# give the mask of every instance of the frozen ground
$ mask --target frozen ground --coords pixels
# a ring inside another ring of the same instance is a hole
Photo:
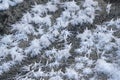
[[[102,1],[86,0],[50,0],[45,3],[34,4],[30,10],[23,14],[20,20],[13,24],[11,24],[10,33],[5,34],[0,36],[0,80],[120,80],[120,23],[119,12],[113,14],[116,8],[112,5],[116,4],[107,4]]]

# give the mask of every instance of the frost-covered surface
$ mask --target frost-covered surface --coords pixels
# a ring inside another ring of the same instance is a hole
[[[94,24],[95,17],[101,14],[96,14],[96,12],[101,12],[100,6],[98,6],[98,2],[97,1],[89,0],[83,0],[78,3],[79,2],[72,1],[68,1],[62,2],[59,0],[50,0],[48,3],[44,4],[38,4],[34,5],[32,9],[28,12],[24,14],[20,21],[12,25],[12,29],[11,30],[12,34],[1,36],[0,37],[0,75],[4,75],[4,72],[9,72],[12,67],[19,65],[21,65],[19,73],[14,75],[16,76],[11,79],[20,80],[75,80],[119,80],[120,78],[120,35],[116,35],[120,30],[120,19],[112,20],[99,24],[101,25]],[[106,14],[111,12],[110,11],[110,5],[109,3],[106,7]],[[95,27],[97,28],[92,28],[88,29],[84,24],[97,26]],[[30,63],[27,63],[23,65],[21,63],[27,60],[29,58],[31,58]],[[83,30],[81,33],[81,29],[85,27]],[[59,13],[59,16],[57,12],[61,10]],[[56,13],[58,15],[55,17]],[[34,61],[31,59],[35,59]]]
[[[14,6],[18,4],[19,3],[23,2],[23,0],[0,0],[0,10],[5,10],[9,8],[10,6]]]

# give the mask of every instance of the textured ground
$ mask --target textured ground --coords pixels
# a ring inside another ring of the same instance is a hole
[[[0,80],[120,80],[120,23],[120,18],[119,3],[108,4],[101,0],[62,0],[48,0],[50,1],[44,0],[24,0],[23,2],[16,5],[0,12],[1,33],[0,40]]]

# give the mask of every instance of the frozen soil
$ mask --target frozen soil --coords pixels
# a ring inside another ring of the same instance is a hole
[[[70,64],[74,63],[75,57],[79,56],[74,54],[74,50],[79,47],[79,40],[74,37],[78,34],[76,32],[84,33],[83,32],[87,27],[90,31],[91,30],[96,28],[95,24],[98,25],[103,24],[103,23],[108,21],[112,19],[116,19],[120,17],[120,9],[119,11],[120,5],[115,3],[115,4],[112,5],[112,8],[110,14],[108,14],[103,10],[104,11],[100,13],[100,15],[96,16],[94,21],[93,24],[85,23],[87,24],[77,25],[74,26],[81,26],[79,27],[74,27],[73,25],[69,25],[68,30],[72,32],[73,32],[73,34],[72,36],[68,38],[68,43],[72,43],[72,49],[70,51],[71,55],[68,60],[64,62],[64,60],[63,59],[63,64],[60,66],[62,71],[65,72],[65,67],[69,66]],[[18,6],[10,7],[10,9],[4,11],[0,11],[0,22],[1,28],[0,26],[1,35],[8,34],[13,34],[9,29],[11,25],[19,21],[24,14],[25,13],[31,9],[33,7],[30,5],[34,5],[36,1],[37,4],[44,4],[48,1],[46,0],[24,0],[24,2],[17,5]],[[22,62],[17,64],[10,68],[10,71],[6,72],[5,72],[1,75],[0,76],[0,80],[15,80],[15,78],[17,74],[22,75],[26,74],[27,72],[22,71],[21,68],[24,66],[28,66],[33,63],[34,64],[35,62],[39,63],[39,61],[43,61],[41,63],[45,65],[47,62],[47,61],[46,57],[39,55],[33,57],[29,57],[25,58]],[[50,50],[53,45],[56,49],[58,48],[62,48],[64,42],[57,42],[57,41],[54,43],[49,47],[43,50],[42,53],[43,54],[45,50]],[[55,13],[47,13],[54,16],[52,18],[52,23],[54,23],[56,18],[59,17],[62,12],[62,9],[58,9]],[[107,80],[107,76],[103,73],[98,73],[99,80]],[[27,47],[29,42],[26,41],[25,43],[24,41],[18,46],[23,47]],[[98,58],[98,56],[96,55],[91,55],[91,57],[93,60],[97,60]],[[49,67],[47,70],[47,67],[43,67],[42,70],[45,71],[49,71]],[[103,7],[107,5],[106,3],[102,2],[102,5],[100,1],[101,7],[103,4]],[[12,58],[8,57],[10,56],[6,57],[6,61]],[[85,78],[85,80],[89,80],[90,79],[86,78],[93,75],[90,75]],[[49,80],[48,79],[47,77],[43,79],[45,79],[45,80]],[[118,33],[115,34],[118,36],[119,36]],[[33,38],[34,37],[29,38],[32,40]],[[74,0],[77,1],[81,1],[79,0]],[[65,78],[64,78],[64,79],[68,80]]]

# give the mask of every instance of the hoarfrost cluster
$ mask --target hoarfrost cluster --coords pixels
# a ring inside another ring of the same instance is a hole
[[[0,0],[0,10],[5,10],[9,8],[10,6],[14,6],[24,1],[22,0]]]
[[[31,10],[25,13],[24,14],[20,21],[16,22],[15,24],[11,25],[12,29],[11,30],[12,34],[7,34],[3,36],[1,34],[0,39],[0,75],[4,75],[2,74],[9,72],[12,67],[17,66],[21,66],[19,69],[19,73],[14,76],[13,79],[18,80],[54,80],[105,80],[103,79],[110,80],[119,80],[120,78],[120,62],[119,64],[120,58],[120,36],[115,34],[120,31],[120,19],[112,20],[99,24],[95,24],[94,21],[97,15],[101,15],[96,13],[96,12],[100,12],[100,7],[98,2],[93,0],[82,0],[78,2],[76,0],[70,1],[53,0],[49,0],[47,3],[43,4],[36,4],[32,6]],[[7,10],[8,6],[12,6],[16,4],[17,3],[24,1],[22,0],[16,0],[19,2],[8,0],[4,0],[0,5],[2,10],[4,5]],[[107,5],[109,6],[106,6],[108,10],[106,11],[109,13],[111,5]],[[89,25],[93,25],[93,26],[89,29]],[[95,28],[91,28],[94,26],[95,26]],[[6,1],[8,2],[3,2]]]

